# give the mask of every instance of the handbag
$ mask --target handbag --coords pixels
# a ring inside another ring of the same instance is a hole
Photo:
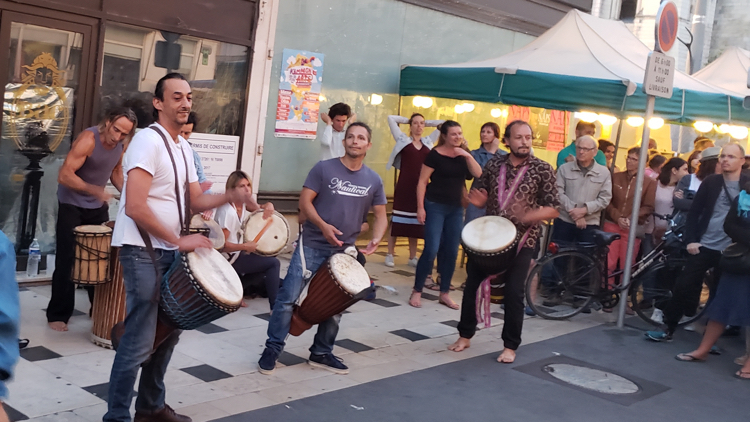
[[[722,253],[719,264],[719,268],[723,271],[732,274],[738,274],[745,275],[750,273],[750,246],[735,242],[726,248]]]

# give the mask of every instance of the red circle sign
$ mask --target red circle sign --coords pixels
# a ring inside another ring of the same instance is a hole
[[[677,37],[679,26],[678,10],[674,2],[670,1],[662,2],[656,17],[656,29],[655,33],[656,37],[656,50],[665,53],[669,51],[673,46]]]

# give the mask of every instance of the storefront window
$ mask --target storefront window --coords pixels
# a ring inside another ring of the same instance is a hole
[[[54,232],[57,210],[56,192],[58,171],[70,147],[75,115],[75,99],[78,90],[83,34],[19,22],[10,22],[10,45],[7,68],[0,70],[7,72],[8,78],[4,90],[2,133],[0,146],[0,227],[15,245],[18,252],[25,250],[33,239],[38,238],[44,254],[54,248]]]
[[[190,82],[193,90],[193,109],[199,117],[196,132],[221,135],[239,136],[243,120],[248,66],[248,47],[194,37],[120,24],[108,23],[105,31],[103,67],[100,92],[101,96],[99,115],[103,115],[109,107],[124,105],[133,108],[139,118],[139,127],[144,127],[151,123],[151,100],[157,81],[169,72],[179,72]]]

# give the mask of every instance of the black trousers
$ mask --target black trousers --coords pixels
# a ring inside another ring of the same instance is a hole
[[[505,348],[515,350],[521,345],[521,337],[524,314],[524,298],[525,284],[531,260],[534,256],[534,250],[530,248],[522,248],[510,267],[503,275],[505,283],[504,292],[504,322],[502,337]],[[479,285],[489,274],[483,271],[471,262],[471,257],[467,266],[467,279],[462,301],[461,312],[461,319],[457,328],[461,337],[469,339],[473,337],[476,331],[477,322],[476,313],[476,296]]]
[[[96,209],[87,209],[68,204],[59,203],[59,208],[56,229],[56,250],[55,269],[52,279],[52,295],[46,311],[48,322],[62,322],[67,323],[74,310],[75,302],[75,284],[70,280],[75,254],[75,237],[73,233],[74,228],[80,225],[97,225],[109,221],[108,204]],[[89,298],[92,303],[94,292],[92,287],[87,287]]]
[[[699,303],[703,280],[706,272],[712,268],[716,269],[714,276],[715,281],[719,281],[718,266],[721,255],[721,251],[701,247],[699,254],[690,256],[683,272],[676,280],[672,298],[663,309],[664,313],[664,319],[668,332],[674,332],[681,318],[687,313],[691,313],[695,311]],[[715,289],[716,282],[711,287],[713,292]]]

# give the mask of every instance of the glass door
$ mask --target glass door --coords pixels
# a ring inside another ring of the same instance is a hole
[[[37,237],[43,253],[53,253],[55,245],[55,230],[57,211],[57,178],[59,169],[70,147],[74,135],[81,131],[83,101],[86,97],[88,61],[94,56],[90,54],[91,27],[83,25],[12,12],[3,12],[0,21],[0,81],[3,94],[3,113],[0,137],[0,229],[14,242],[17,254],[24,255],[33,239]]]

